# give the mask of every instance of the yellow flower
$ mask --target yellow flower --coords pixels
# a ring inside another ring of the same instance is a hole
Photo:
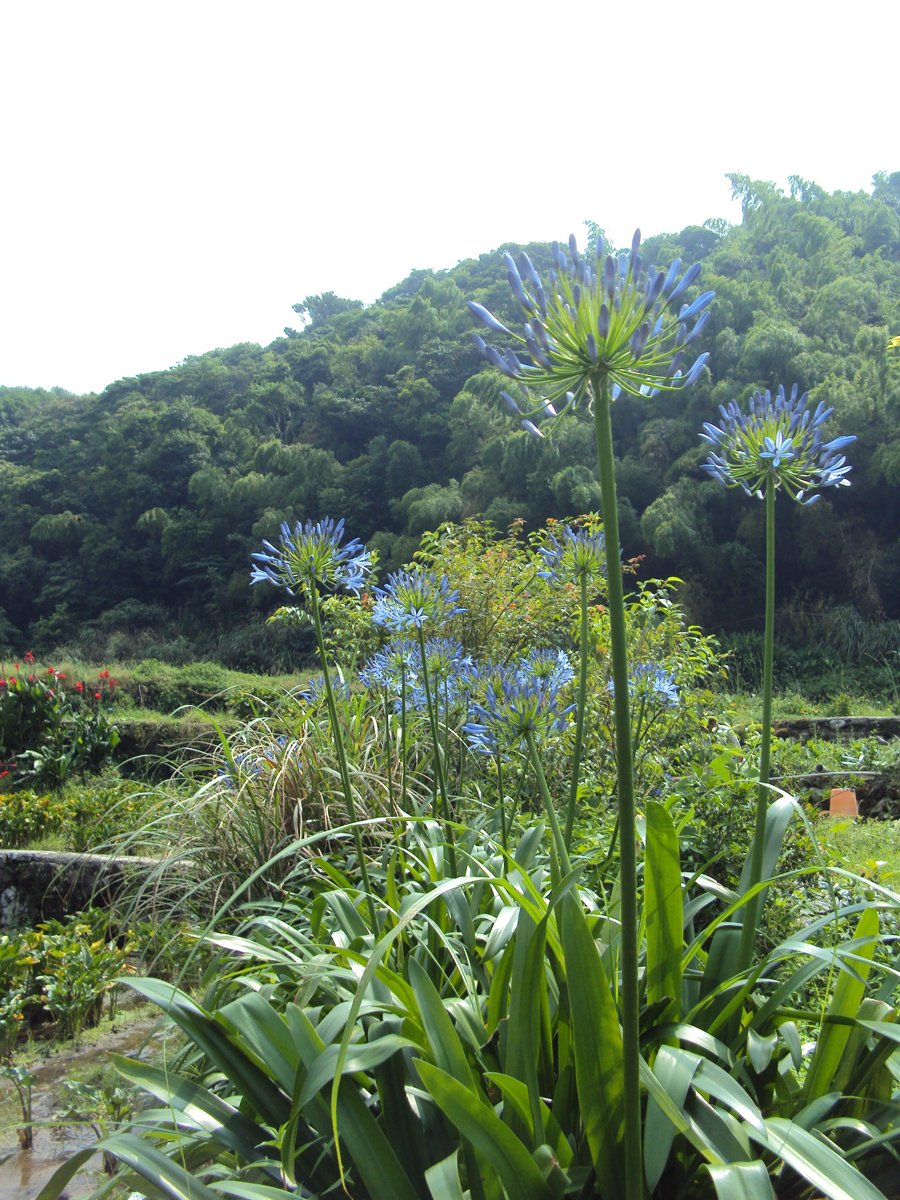
[[[900,349],[900,334],[889,339],[888,346],[889,349]]]

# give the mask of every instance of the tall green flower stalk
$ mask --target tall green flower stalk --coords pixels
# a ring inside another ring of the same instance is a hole
[[[425,638],[426,629],[439,631],[450,617],[463,611],[457,602],[459,593],[452,590],[446,577],[420,569],[404,570],[389,575],[384,587],[375,589],[376,599],[372,616],[374,623],[394,633],[414,638],[418,651],[423,694],[431,731],[435,788],[440,804],[441,817],[451,866],[455,875],[457,868],[456,847],[447,779],[446,754],[441,740],[438,704],[428,667],[428,654]]]
[[[538,649],[511,665],[489,668],[480,684],[474,676],[472,681],[482,698],[470,700],[469,713],[470,719],[463,731],[469,746],[477,752],[497,756],[498,764],[504,753],[524,751],[535,775],[551,834],[551,854],[554,884],[571,871],[567,846],[545,775],[539,752],[539,743],[546,744],[566,731],[568,717],[574,706],[566,703],[568,689],[574,673],[565,653]]]
[[[590,529],[565,526],[560,539],[551,534],[548,545],[540,551],[546,565],[538,574],[557,583],[569,583],[577,586],[579,593],[579,638],[580,662],[571,778],[564,833],[565,847],[570,851],[579,791],[583,750],[588,678],[589,640],[589,593],[596,580],[607,573],[604,534]]]
[[[746,415],[735,402],[720,407],[721,425],[704,424],[701,438],[714,448],[703,468],[726,487],[740,487],[749,495],[764,500],[766,537],[765,614],[761,744],[753,842],[743,892],[752,894],[743,909],[739,967],[746,968],[752,960],[762,901],[761,882],[769,790],[774,663],[776,494],[779,489],[804,506],[820,500],[820,488],[848,486],[850,468],[840,451],[857,439],[850,434],[825,442],[821,428],[831,413],[821,402],[813,412],[807,407],[808,393],[799,394],[796,383],[788,396],[781,385],[773,398],[771,391],[753,393]]]
[[[290,596],[307,598],[322,670],[326,703],[345,804],[350,818],[362,883],[369,910],[371,928],[377,937],[380,928],[374,895],[371,885],[340,720],[338,716],[322,625],[320,589],[360,591],[371,569],[371,556],[357,539],[343,543],[344,522],[326,518],[319,522],[296,523],[292,530],[286,521],[281,526],[279,546],[264,540],[262,550],[251,555],[254,564],[250,583],[268,582],[285,589]]]
[[[504,392],[504,399],[530,433],[541,436],[567,413],[586,405],[593,416],[603,510],[616,738],[617,788],[621,837],[620,864],[621,902],[620,988],[624,1075],[624,1149],[626,1200],[639,1200],[645,1191],[642,1149],[639,1024],[640,1004],[638,960],[639,940],[636,817],[624,597],[619,552],[619,536],[610,405],[621,395],[648,396],[685,387],[699,377],[708,356],[703,353],[682,371],[686,352],[708,320],[709,291],[673,310],[700,273],[695,264],[679,277],[679,261],[666,272],[646,268],[640,256],[640,234],[636,231],[629,254],[606,254],[601,241],[595,262],[580,256],[574,238],[570,238],[568,254],[556,244],[549,289],[525,254],[519,266],[507,255],[508,281],[526,319],[521,334],[514,333],[480,305],[469,302],[473,315],[508,344],[501,350],[475,335],[475,344],[484,357],[511,380],[517,393]],[[568,809],[575,808],[571,791]]]

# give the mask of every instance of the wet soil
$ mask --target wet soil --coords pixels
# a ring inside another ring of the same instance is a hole
[[[0,1080],[0,1095],[3,1101],[0,1123],[0,1200],[33,1200],[59,1167],[75,1153],[94,1144],[98,1136],[90,1125],[67,1122],[59,1117],[60,1085],[69,1077],[83,1078],[105,1067],[109,1051],[145,1059],[161,1052],[163,1035],[158,1029],[158,1016],[124,1012],[109,1029],[89,1045],[62,1048],[33,1064],[30,1069],[35,1078],[32,1095],[33,1147],[29,1150],[19,1149],[15,1110],[8,1098],[15,1093],[12,1083]],[[94,1155],[66,1187],[68,1200],[82,1200],[95,1190],[102,1178],[101,1155]]]

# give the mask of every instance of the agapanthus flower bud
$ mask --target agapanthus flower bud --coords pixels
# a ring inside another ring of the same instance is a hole
[[[503,258],[507,265],[507,277],[514,295],[526,313],[531,314],[535,309],[534,303],[526,293],[520,276],[512,256],[506,253]]]
[[[522,252],[521,259],[526,277],[531,285],[537,289],[542,289],[543,286],[540,277],[528,255]]]
[[[687,270],[681,280],[674,288],[669,297],[669,302],[674,303],[691,285],[696,280],[699,275],[701,268],[700,263],[695,263]]]
[[[630,344],[631,351],[635,359],[640,359],[649,338],[651,326],[649,321],[645,321],[635,332],[631,339]]]
[[[485,308],[481,305],[473,301],[467,301],[468,308],[476,318],[494,332],[509,334],[511,332]]]
[[[679,313],[679,321],[684,322],[702,311],[711,301],[716,294],[712,291],[706,291],[699,296],[690,304],[683,307]]]

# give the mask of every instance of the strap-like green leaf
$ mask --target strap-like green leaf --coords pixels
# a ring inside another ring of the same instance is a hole
[[[762,1161],[726,1164],[721,1166],[706,1165],[715,1186],[717,1200],[775,1200],[775,1195],[767,1169]]]
[[[519,1079],[497,1072],[487,1072],[485,1077],[500,1090],[504,1103],[513,1107],[526,1125],[530,1123],[530,1103],[526,1085]],[[561,1166],[567,1167],[572,1163],[573,1151],[552,1111],[548,1105],[541,1101],[541,1125],[546,1132],[547,1140]]]
[[[277,1128],[289,1120],[290,1104],[258,1062],[230,1038],[223,1027],[185,994],[171,984],[148,978],[128,980],[130,987],[160,1006],[191,1040],[229,1079],[235,1088],[264,1122]]]
[[[505,1041],[506,1051],[504,1068],[507,1074],[524,1081],[528,1088],[532,1145],[536,1146],[547,1140],[541,1124],[541,1100],[538,1082],[537,1065],[541,1049],[541,1025],[546,1006],[545,950],[547,917],[536,925],[523,909],[517,925],[507,1031]]]
[[[459,1177],[459,1173],[456,1150],[453,1153],[433,1166],[426,1172],[425,1177],[433,1200],[465,1200],[465,1195]]]
[[[763,1134],[752,1128],[748,1130],[752,1139],[782,1160],[829,1200],[887,1200],[883,1193],[831,1147],[808,1131],[785,1118],[768,1118]]]
[[[112,1053],[111,1058],[119,1074],[131,1083],[143,1088],[166,1106],[181,1114],[197,1128],[206,1132],[220,1145],[234,1152],[248,1163],[259,1157],[270,1157],[272,1147],[261,1147],[271,1136],[270,1132],[203,1087],[172,1072]]]
[[[854,974],[845,969],[840,970],[822,1028],[807,1073],[803,1094],[806,1103],[828,1092],[845,1050],[851,1031],[851,1023],[857,1016],[865,991],[865,981],[870,969],[878,928],[878,913],[873,907],[863,912],[855,932],[855,940],[860,941],[854,961]]]
[[[723,1103],[746,1123],[751,1126],[762,1128],[763,1124],[762,1114],[756,1104],[742,1086],[730,1075],[716,1064],[706,1059],[701,1059],[692,1081],[693,1087]]]
[[[94,1150],[107,1151],[170,1200],[220,1200],[216,1193],[145,1139],[131,1133],[120,1133],[108,1136],[98,1143]],[[49,1191],[49,1184],[39,1195],[37,1200],[52,1200],[59,1195],[59,1190]],[[62,1173],[58,1172],[54,1180]]]
[[[402,1049],[412,1048],[422,1050],[412,1039],[395,1034],[387,1034],[366,1043],[352,1043],[348,1052],[340,1056],[340,1066],[343,1076],[359,1072],[368,1072]],[[301,1109],[321,1090],[332,1083],[338,1062],[340,1047],[336,1042],[325,1048],[308,1071],[296,1103]]]
[[[624,1122],[623,1043],[617,1010],[598,947],[595,943],[580,901],[569,892],[562,899],[562,942],[565,958],[566,980],[572,1024],[577,1089],[583,1122],[602,1197],[615,1197],[625,1194],[623,1152]]]
[[[662,804],[651,800],[647,805],[646,832],[644,911],[646,928],[647,1002],[651,1005],[667,998],[670,1003],[659,1019],[677,1020],[681,1014],[681,971],[683,940],[683,908],[678,837],[670,815]]]
[[[74,1154],[56,1170],[51,1178],[37,1195],[36,1200],[58,1200],[63,1195],[65,1187],[81,1168],[95,1153],[96,1147],[92,1146]]]
[[[298,1063],[298,1055],[284,1019],[268,1000],[260,992],[250,991],[218,1009],[217,1017],[228,1024],[242,1043],[248,1046],[262,1063],[266,1064],[273,1078],[289,1096]]]
[[[785,831],[791,818],[798,810],[797,801],[786,795],[778,795],[767,806],[761,872],[761,880],[769,879],[774,873],[780,854]],[[740,892],[746,891],[750,875],[750,859],[748,855],[742,874],[740,885]],[[764,898],[760,906],[761,911]]]
[[[494,1169],[509,1200],[555,1200],[536,1163],[526,1148],[488,1105],[452,1076],[430,1063],[414,1059],[416,1068],[428,1092],[462,1136],[470,1141],[475,1149]]]
[[[426,1034],[431,1052],[438,1066],[472,1091],[476,1096],[480,1096],[460,1038],[445,1008],[440,996],[425,969],[418,961],[413,959],[409,964],[410,981],[418,1004],[418,1015]]]
[[[380,1126],[352,1083],[343,1076],[336,1080],[332,1092],[334,1112],[320,1092],[309,1101],[311,1120],[324,1128],[330,1123],[339,1125],[342,1139],[357,1170],[374,1200],[416,1200],[415,1190]],[[296,1006],[290,1006],[288,1012],[290,1024],[300,1056],[310,1069],[318,1059],[325,1047],[305,1012]]]
[[[645,1172],[648,1190],[652,1193],[660,1179],[667,1163],[677,1129],[664,1113],[653,1093],[648,1096],[643,1145]],[[674,1053],[672,1049],[664,1045],[659,1048],[653,1067],[653,1073],[659,1081],[672,1104],[679,1109],[683,1108],[690,1086],[691,1080],[699,1064],[697,1056]]]

